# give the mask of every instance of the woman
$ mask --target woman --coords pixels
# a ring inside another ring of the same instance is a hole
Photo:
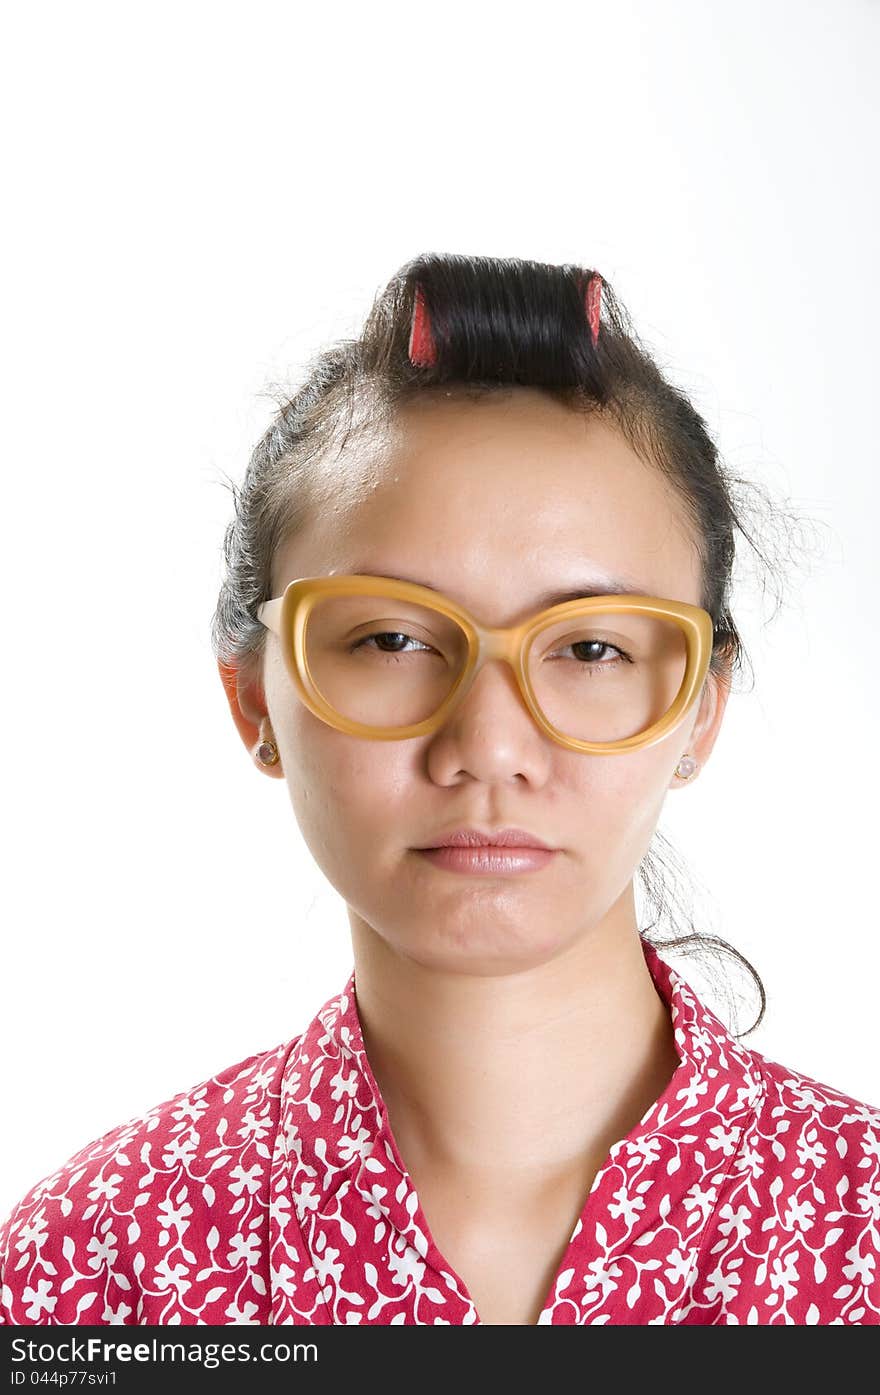
[[[737,511],[704,422],[640,347],[608,285],[579,267],[430,254],[405,265],[376,301],[361,338],[325,352],[255,450],[225,543],[227,574],[212,627],[219,669],[237,731],[260,772],[287,782],[298,824],[316,862],[347,903],[355,966],[346,984],[294,1039],[252,1056],[91,1143],[21,1201],[2,1230],[3,1318],[13,1323],[542,1324],[880,1323],[880,1112],[747,1048],[672,969],[637,924],[634,887],[667,794],[697,779],[716,743],[742,646],[728,605]]]

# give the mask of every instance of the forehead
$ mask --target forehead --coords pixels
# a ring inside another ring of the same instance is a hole
[[[532,389],[520,389],[477,401],[436,391],[403,408],[383,432],[340,453],[325,501],[302,530],[279,550],[274,571],[280,589],[296,576],[372,571],[430,583],[461,603],[512,615],[552,588],[576,587],[601,575],[620,577],[647,594],[700,603],[700,567],[695,542],[681,503],[658,468],[641,460],[609,420],[585,416]]]

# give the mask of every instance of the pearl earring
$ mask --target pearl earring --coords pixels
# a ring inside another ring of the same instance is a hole
[[[690,780],[695,773],[698,767],[698,763],[694,758],[689,755],[685,754],[680,759],[674,773],[680,779],[684,781]]]

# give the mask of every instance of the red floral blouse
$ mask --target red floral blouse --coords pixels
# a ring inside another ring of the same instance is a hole
[[[32,1189],[0,1227],[0,1322],[19,1324],[478,1324],[481,1319],[466,1286],[438,1249],[396,1144],[365,1052],[352,973],[343,991],[327,1001],[301,1035],[228,1069],[97,1139]],[[880,1324],[880,1112],[741,1045],[644,939],[644,955],[658,992],[670,1010],[680,1062],[663,1093],[629,1134],[614,1144],[590,1189],[542,1309],[538,1324]]]

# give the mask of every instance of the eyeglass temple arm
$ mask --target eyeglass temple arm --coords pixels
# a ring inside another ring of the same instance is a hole
[[[256,615],[258,620],[268,628],[276,633],[280,633],[280,624],[283,596],[262,603],[257,609]]]

